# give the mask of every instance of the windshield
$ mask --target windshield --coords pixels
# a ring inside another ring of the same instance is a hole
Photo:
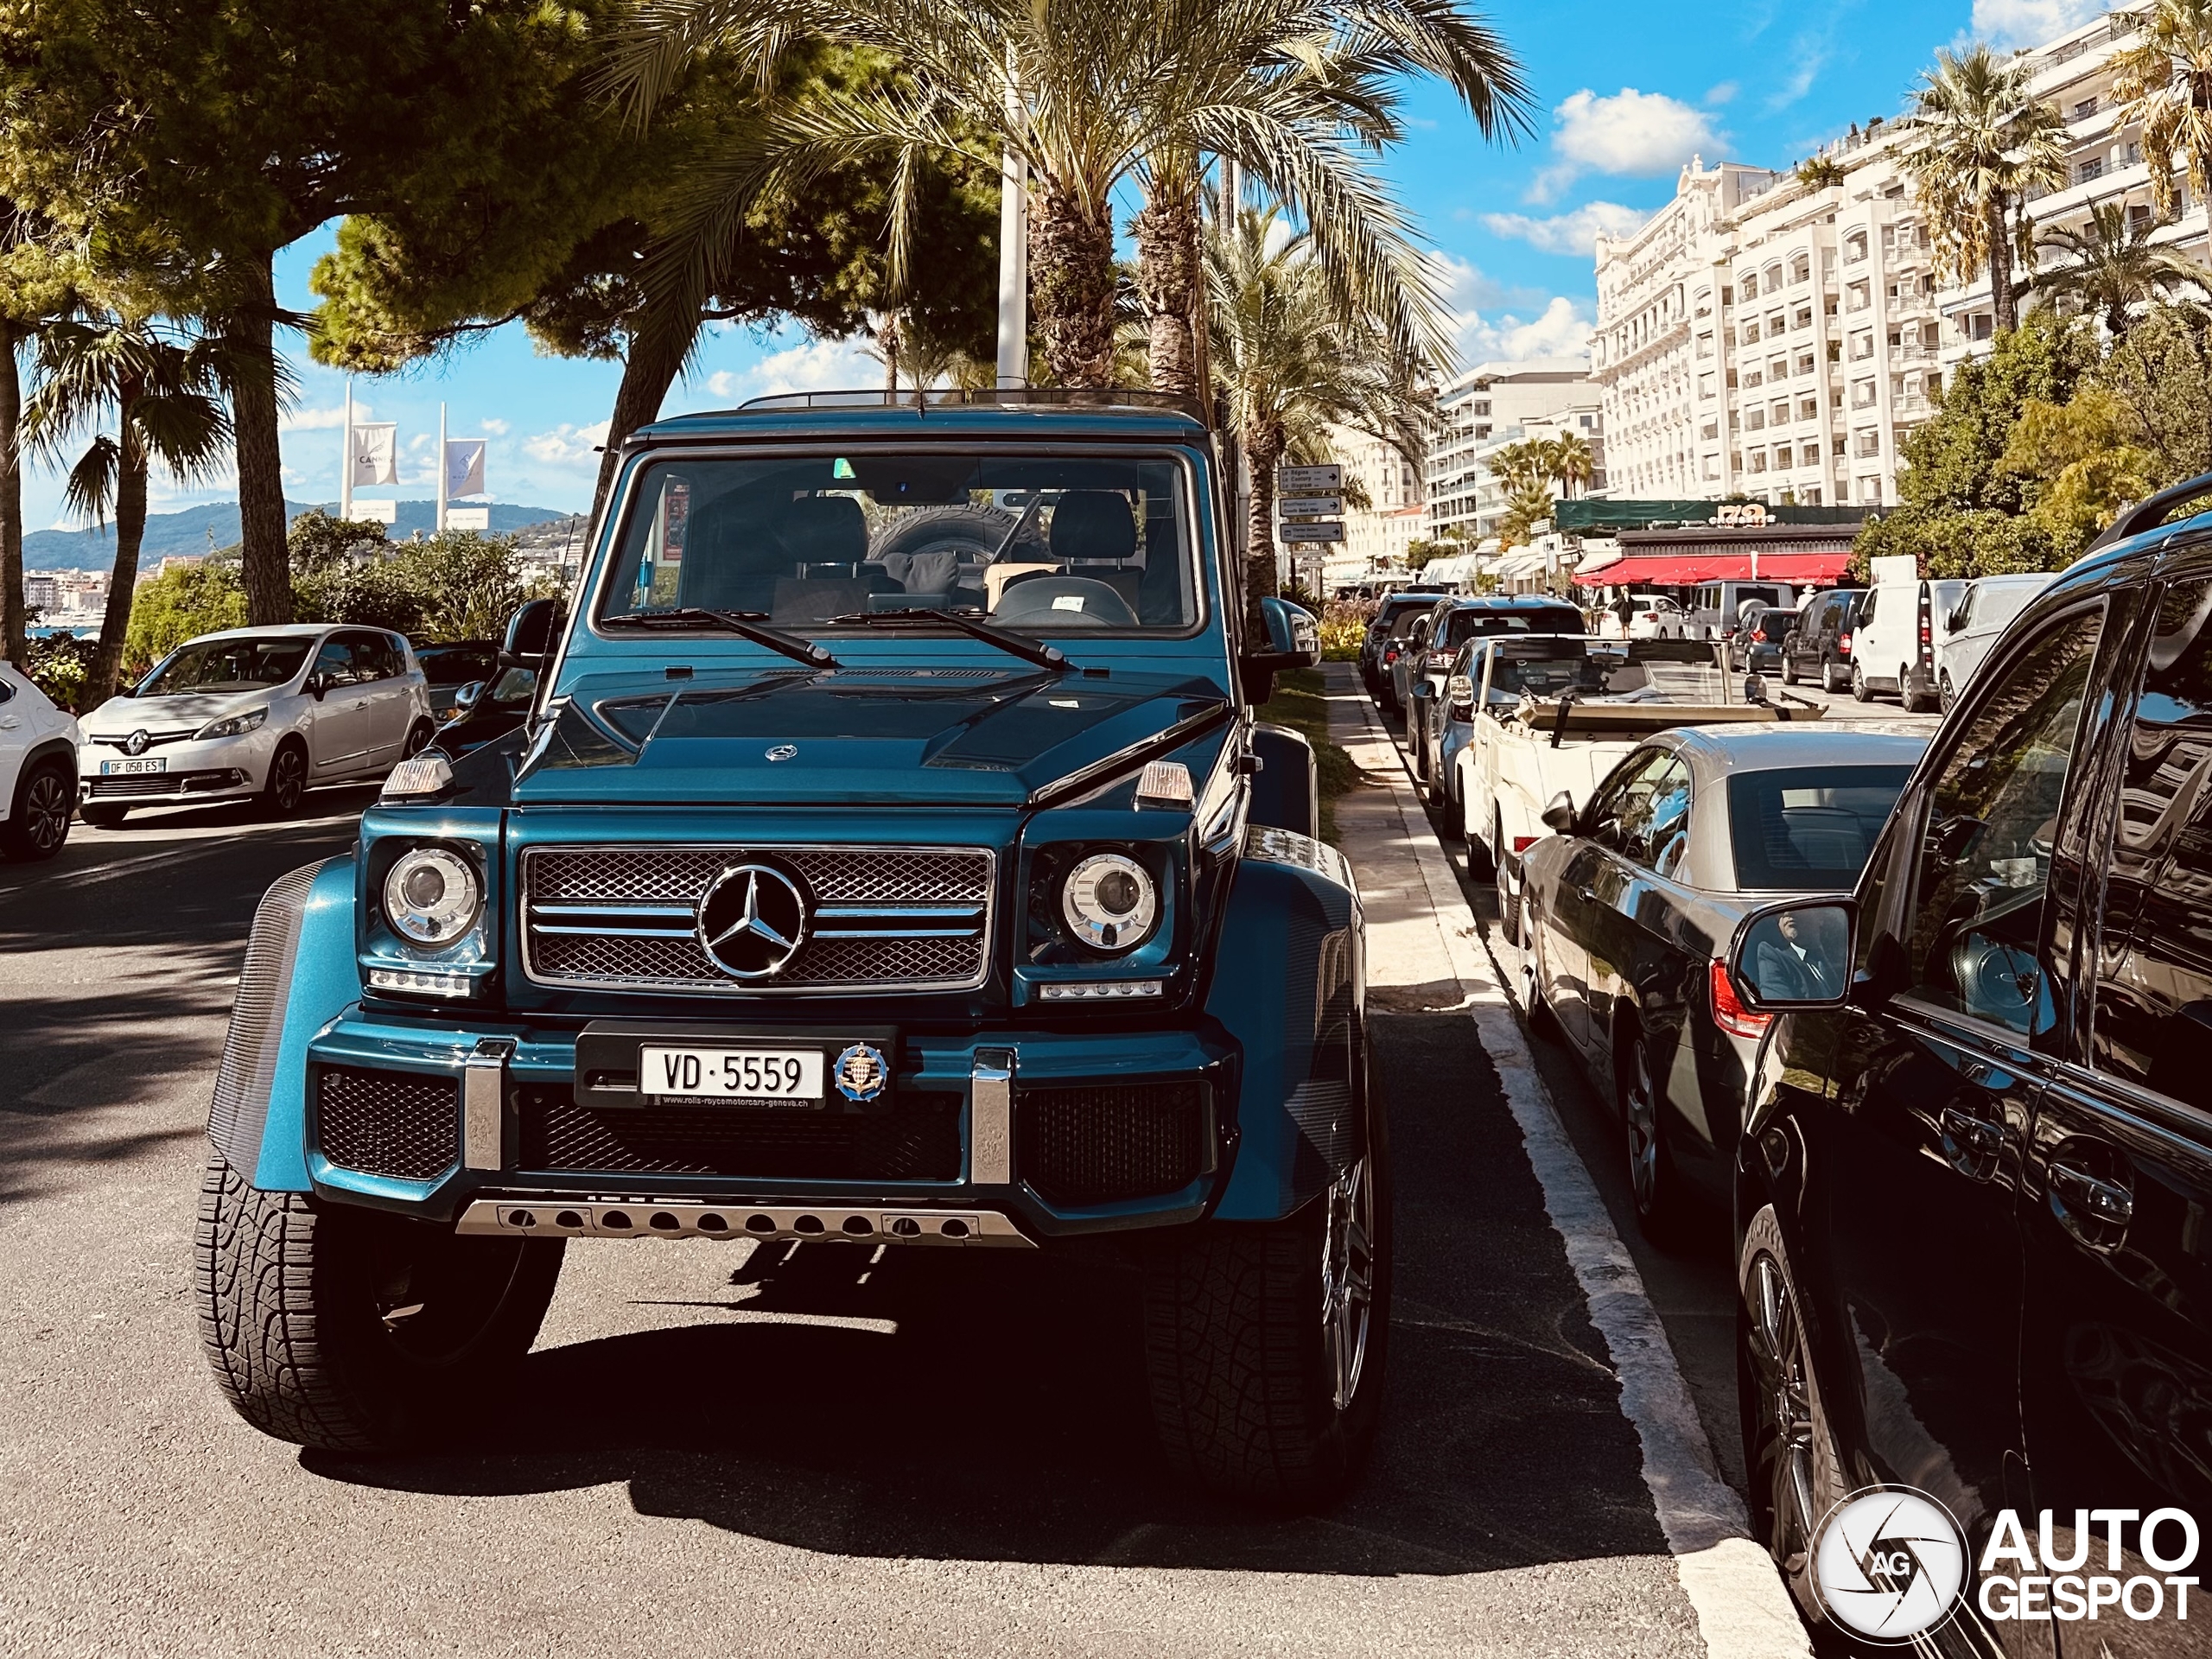
[[[295,637],[261,638],[242,637],[188,643],[156,669],[133,694],[137,696],[157,696],[190,693],[240,692],[282,685],[294,677],[304,664],[313,639]]]
[[[1477,637],[1503,633],[1551,634],[1583,632],[1586,625],[1580,613],[1563,607],[1554,608],[1535,607],[1514,609],[1472,607],[1451,612],[1446,644],[1452,648]]]
[[[1601,693],[1607,690],[1609,677],[1627,665],[1626,650],[1576,641],[1563,641],[1548,646],[1514,645],[1498,647],[1490,683],[1491,700],[1517,700],[1524,692],[1540,698],[1554,697],[1565,692]]]
[[[1911,772],[1908,766],[1832,767],[1735,772],[1728,779],[1727,797],[1738,888],[1748,890],[1848,891],[1855,887],[1876,839]]]
[[[597,613],[600,620],[687,607],[749,613],[780,628],[821,632],[847,615],[960,608],[1003,628],[1038,634],[1186,632],[1199,618],[1187,476],[1181,464],[1163,457],[1037,455],[949,442],[912,454],[868,452],[656,461],[641,474]]]

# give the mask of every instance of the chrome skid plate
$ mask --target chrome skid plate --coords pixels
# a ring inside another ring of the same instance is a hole
[[[481,1199],[470,1203],[455,1228],[462,1235],[786,1240],[953,1246],[1036,1248],[1010,1218],[996,1211],[888,1209],[864,1204],[818,1204],[798,1207],[645,1199],[553,1198]]]

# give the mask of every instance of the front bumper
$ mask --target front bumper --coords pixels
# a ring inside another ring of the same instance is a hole
[[[162,744],[148,754],[168,763],[163,772],[111,777],[100,774],[101,761],[129,759],[121,748],[88,740],[80,745],[79,798],[84,803],[124,805],[165,805],[251,797],[263,788],[277,735],[265,726],[243,736]]]
[[[575,1090],[578,1031],[480,1019],[465,1029],[354,1007],[308,1045],[305,1130],[308,1177],[318,1195],[484,1230],[572,1235],[876,1238],[887,1243],[1017,1242],[1182,1224],[1201,1217],[1219,1191],[1236,1140],[1237,1051],[1234,1042],[1201,1020],[1186,1029],[906,1032],[899,1039],[893,1114],[763,1113],[741,1108],[652,1109],[584,1104]],[[794,1172],[786,1147],[780,1174],[741,1173],[742,1150],[712,1173],[666,1166],[709,1161],[708,1156],[625,1157],[622,1168],[576,1166],[591,1160],[546,1155],[551,1145],[614,1144],[575,1132],[582,1117],[622,1136],[693,1123],[726,1154],[730,1138],[800,1118],[806,1131],[850,1124],[863,1138],[885,1134],[906,1102],[943,1112],[929,1132],[938,1150],[904,1170]],[[407,1122],[361,1130],[359,1099],[414,1101]],[[1079,1109],[1080,1121],[1122,1141],[1071,1151],[1065,1114]],[[1125,1119],[1173,1142],[1166,1151],[1131,1142]],[[1162,1171],[1148,1190],[1128,1196],[1130,1168]],[[1141,1102],[1134,1115],[1112,1110],[1113,1101]]]

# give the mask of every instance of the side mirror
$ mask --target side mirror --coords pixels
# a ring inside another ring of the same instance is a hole
[[[1554,796],[1541,814],[1542,822],[1555,833],[1564,836],[1573,832],[1577,820],[1576,810],[1570,793],[1561,790]]]
[[[562,601],[546,597],[526,601],[514,612],[508,625],[499,658],[500,666],[537,668],[556,646],[563,619]]]
[[[1858,908],[1853,899],[1792,900],[1753,912],[1738,925],[1726,967],[1733,985],[1747,1007],[1765,1012],[1840,1007],[1849,993]]]
[[[1271,696],[1274,674],[1286,670],[1309,668],[1319,663],[1321,652],[1318,624],[1310,613],[1277,596],[1269,595],[1260,598],[1256,609],[1265,639],[1253,642],[1259,648],[1248,652],[1239,662],[1240,673],[1249,701],[1263,703]]]
[[[457,711],[465,713],[474,709],[482,696],[486,689],[485,682],[478,680],[463,683],[455,693],[454,706]]]

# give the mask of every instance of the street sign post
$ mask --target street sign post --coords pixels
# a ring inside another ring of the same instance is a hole
[[[1299,524],[1287,524],[1279,526],[1279,538],[1286,543],[1342,543],[1344,539],[1344,526],[1340,520]]]
[[[1314,496],[1281,498],[1276,504],[1279,515],[1286,518],[1331,518],[1342,517],[1344,510],[1341,496]]]
[[[1278,496],[1339,495],[1342,491],[1342,466],[1336,464],[1319,466],[1286,466],[1276,468],[1275,483]]]

